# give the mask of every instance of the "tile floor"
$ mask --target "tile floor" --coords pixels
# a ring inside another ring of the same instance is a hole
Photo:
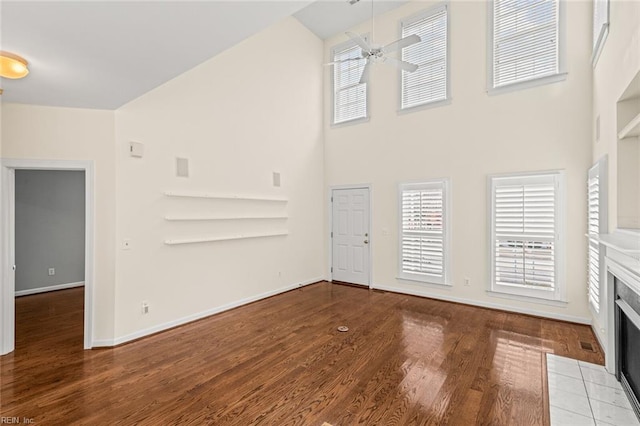
[[[621,426],[640,426],[640,423],[632,410],[630,403],[619,382],[601,366],[551,354],[547,354],[547,362],[550,414],[551,426],[569,425],[574,426],[606,426],[610,425]]]

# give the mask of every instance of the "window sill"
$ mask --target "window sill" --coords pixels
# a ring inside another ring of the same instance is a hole
[[[367,116],[365,117],[357,118],[337,123],[332,122],[331,125],[332,128],[349,127],[347,126],[355,125],[367,122],[369,122],[371,117]]]
[[[417,105],[411,107],[403,108],[398,109],[397,114],[400,115],[408,114],[419,111],[440,107],[449,105],[453,102],[451,98],[447,98],[445,99],[439,100],[425,103]]]
[[[513,300],[523,301],[533,303],[551,306],[561,307],[565,308],[568,304],[567,300],[562,300],[550,299],[533,296],[528,296],[509,293],[492,290],[486,290],[487,295],[491,297]]]
[[[507,85],[497,87],[489,88],[487,92],[490,96],[522,90],[563,81],[567,79],[568,72],[562,72],[555,74],[519,82],[512,83]]]
[[[593,52],[592,60],[592,64],[593,68],[595,68],[603,49],[609,33],[609,25],[605,24],[602,29],[597,43]]]

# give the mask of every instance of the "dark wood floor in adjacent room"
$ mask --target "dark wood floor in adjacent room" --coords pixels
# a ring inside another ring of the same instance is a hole
[[[82,288],[17,298],[16,352],[0,358],[1,373],[0,416],[32,417],[36,425],[100,424],[147,425],[195,424],[236,425],[322,425],[323,421],[333,425],[484,424],[534,425],[545,424],[544,404],[543,355],[548,352],[602,364],[602,353],[582,350],[580,340],[598,346],[589,327],[403,295],[321,283],[273,297],[113,349],[82,351]],[[338,325],[348,325],[348,333],[335,331]]]

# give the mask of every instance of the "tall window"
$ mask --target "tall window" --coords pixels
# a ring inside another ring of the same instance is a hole
[[[402,60],[418,65],[418,69],[413,74],[402,70],[401,77],[401,108],[404,109],[437,101],[448,99],[448,57],[447,53],[448,33],[448,11],[446,5],[441,5],[401,22],[401,38],[416,34],[421,37],[421,41],[402,50]]]
[[[562,171],[553,173],[492,177],[490,181],[491,191],[491,255],[492,291],[561,301],[564,298],[562,249],[564,239],[562,222],[563,218],[563,197],[564,185]]]
[[[593,59],[594,65],[597,60],[601,51],[608,33],[609,25],[609,0],[594,0],[593,3],[594,8],[593,11]]]
[[[525,82],[560,74],[559,17],[559,0],[493,0],[492,7],[492,58],[491,87],[495,89],[517,83]]]
[[[449,224],[447,203],[448,195],[447,190],[448,184],[447,180],[436,180],[422,183],[401,184],[399,190],[401,222],[400,220],[399,278],[439,284],[449,284],[449,270],[448,247]]]
[[[338,62],[333,67],[333,103],[334,107],[333,112],[333,123],[338,124],[367,117],[367,83],[360,84],[360,80],[366,63],[364,59],[357,60],[362,57],[362,50],[352,40],[332,48],[332,61]]]
[[[606,210],[607,199],[606,198],[606,157],[597,162],[589,171],[587,184],[588,196],[588,279],[589,303],[591,308],[597,316],[600,312],[601,288],[600,286],[601,278],[601,272],[603,268],[604,257],[600,250],[598,235],[606,232],[607,223]]]

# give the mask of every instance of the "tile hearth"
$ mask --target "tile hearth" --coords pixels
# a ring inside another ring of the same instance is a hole
[[[600,365],[588,363],[547,353],[547,364],[548,384],[551,426],[571,425],[576,426],[590,425],[597,426],[639,426],[640,424],[619,382]]]

